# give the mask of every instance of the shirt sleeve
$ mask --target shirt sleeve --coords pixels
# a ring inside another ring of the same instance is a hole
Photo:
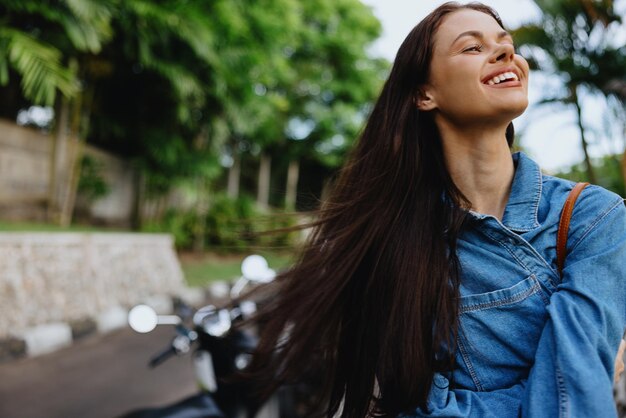
[[[511,388],[485,392],[451,389],[441,380],[444,376],[436,376],[429,398],[426,411],[418,409],[411,417],[531,417],[587,418],[592,417],[618,417],[612,393],[615,356],[626,324],[626,207],[623,200],[619,199],[603,211],[597,219],[583,227],[568,254],[561,282],[551,297],[547,309],[548,317],[539,341],[534,363],[527,380]]]
[[[436,373],[428,400],[426,410],[420,408],[409,414],[402,414],[397,418],[412,418],[416,417],[423,418],[511,418],[520,416],[521,406],[521,400],[524,395],[526,381],[522,382],[512,387],[499,390],[480,392],[462,389],[449,389],[449,380],[441,374]]]
[[[548,320],[540,338],[535,363],[529,375],[527,389],[523,397],[522,416],[546,416],[545,411],[551,411],[550,416],[560,417],[609,417],[617,415],[612,393],[615,358],[626,323],[626,206],[621,198],[593,223],[586,230],[569,252],[563,272],[563,279],[551,297],[548,307]]]

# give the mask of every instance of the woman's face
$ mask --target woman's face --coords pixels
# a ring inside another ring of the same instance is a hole
[[[524,111],[528,105],[527,86],[529,67],[525,59],[515,54],[512,37],[502,29],[494,18],[485,13],[469,9],[462,9],[445,16],[435,35],[429,82],[423,89],[422,95],[417,104],[423,110],[436,110],[438,116],[446,119],[455,124],[480,123],[496,123],[505,125]]]

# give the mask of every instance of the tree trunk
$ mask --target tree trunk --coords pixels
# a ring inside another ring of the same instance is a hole
[[[578,98],[576,87],[572,88],[573,98],[573,102],[576,108],[577,116],[577,123],[580,131],[582,148],[583,149],[588,178],[590,183],[596,184],[596,179],[594,171],[588,151],[588,146],[585,135],[584,128],[582,122],[582,114],[581,109]]]
[[[299,173],[299,160],[291,160],[289,164],[288,170],[286,191],[285,202],[285,208],[288,210],[294,210],[295,208],[297,193],[297,188]]]
[[[135,231],[140,231],[143,225],[144,211],[143,177],[141,171],[138,167],[133,167],[133,198],[132,211],[131,215],[130,224],[131,228]]]
[[[66,187],[65,197],[62,204],[60,214],[60,225],[63,227],[67,227],[71,225],[72,221],[76,197],[81,171],[81,164],[84,152],[84,141],[77,137],[72,138],[72,150],[70,160],[71,162],[69,178]]]
[[[193,249],[197,252],[201,252],[205,250],[206,224],[206,218],[209,206],[209,192],[208,181],[203,178],[199,177],[196,179],[197,193],[195,207],[196,222],[195,223],[193,233]]]
[[[72,141],[72,151],[70,154],[70,173],[66,188],[65,198],[61,207],[60,224],[65,227],[69,226],[72,222],[78,187],[81,175],[82,163],[86,138],[88,134],[91,106],[93,102],[93,89],[89,88],[84,94],[80,92],[76,95],[73,104],[71,125]]]
[[[271,176],[271,156],[263,152],[260,157],[260,163],[258,177],[257,204],[262,208],[267,209],[269,206],[270,176]]]
[[[228,177],[227,193],[228,197],[235,199],[239,196],[239,189],[240,173],[241,169],[240,164],[240,156],[234,151],[233,156],[233,163],[229,170]]]
[[[61,199],[62,185],[66,176],[69,130],[69,100],[62,95],[58,95],[58,100],[55,106],[55,114],[56,118],[55,125],[55,130],[50,157],[50,165],[47,206],[46,217],[49,222],[57,223],[59,214],[60,203]]]

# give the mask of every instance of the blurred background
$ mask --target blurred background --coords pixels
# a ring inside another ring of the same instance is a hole
[[[319,204],[363,126],[402,40],[416,23],[442,1],[360,0],[0,0],[0,248],[0,306],[7,315],[0,323],[0,359],[5,364],[54,350],[50,348],[37,349],[28,331],[52,324],[69,324],[70,339],[108,329],[101,316],[115,317],[134,304],[156,294],[182,294],[188,289],[207,289],[212,283],[236,278],[244,254],[262,253],[276,270],[290,263],[298,233],[262,235],[257,232],[293,225],[300,218],[281,215],[296,212],[303,220]],[[518,50],[531,64],[530,109],[516,121],[516,147],[530,154],[550,174],[597,183],[626,197],[626,0],[503,0],[484,2],[495,7],[514,36]]]
[[[314,209],[362,126],[382,84],[401,40],[415,23],[439,3],[432,1],[413,5],[390,1],[304,1],[288,0],[247,1],[151,1],[69,0],[60,2],[3,0],[0,33],[0,94],[1,140],[0,215],[6,229],[28,227],[14,222],[39,223],[67,228],[74,226],[107,226],[137,231],[164,231],[175,234],[177,248],[184,250],[238,250],[261,243],[251,234],[244,238],[230,227],[265,212]],[[530,110],[517,121],[518,146],[533,155],[549,173],[595,182],[624,195],[626,28],[622,21],[626,8],[625,1],[523,1],[491,1],[514,34],[519,50],[533,65]]]

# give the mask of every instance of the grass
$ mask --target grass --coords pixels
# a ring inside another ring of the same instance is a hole
[[[241,275],[241,263],[247,254],[227,254],[229,255],[210,253],[199,254],[187,253],[181,253],[180,257],[182,268],[188,285],[193,287],[204,286],[214,281],[223,280],[230,280],[236,278]],[[291,261],[291,255],[286,253],[278,253],[262,252],[261,254],[267,259],[269,267],[275,270],[279,270],[288,266]]]
[[[86,225],[72,225],[68,227],[64,227],[54,224],[27,222],[14,222],[0,221],[0,232],[122,232],[122,229],[116,229]]]

